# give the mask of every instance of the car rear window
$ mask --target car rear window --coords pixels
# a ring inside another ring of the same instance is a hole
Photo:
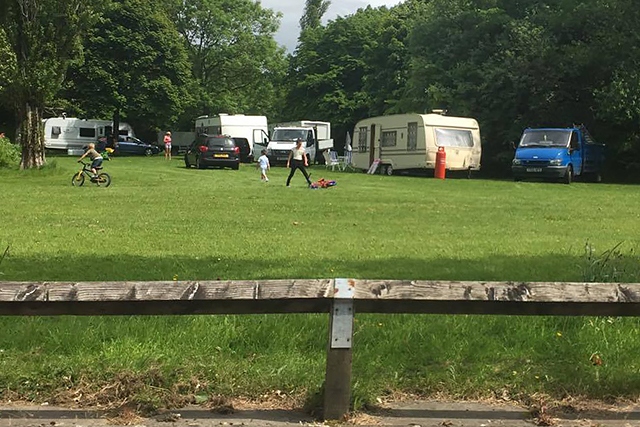
[[[233,148],[235,147],[235,143],[231,139],[221,138],[212,138],[207,140],[207,146],[210,148],[216,147]]]
[[[248,140],[245,138],[232,138],[236,145],[241,147],[246,146],[250,145],[249,144]]]

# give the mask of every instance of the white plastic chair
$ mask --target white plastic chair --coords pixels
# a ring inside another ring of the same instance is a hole
[[[337,155],[337,152],[333,151],[334,150],[329,150],[328,153],[328,159],[326,162],[326,168],[330,168],[333,172],[337,166],[339,170],[343,170],[344,168]],[[327,157],[324,158],[327,159]]]

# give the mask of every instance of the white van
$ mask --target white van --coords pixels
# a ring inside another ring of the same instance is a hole
[[[333,139],[331,139],[331,126],[330,122],[306,120],[295,121],[277,124],[271,131],[271,137],[267,144],[266,141],[256,146],[254,153],[255,160],[259,157],[261,149],[266,149],[271,164],[286,163],[290,152],[295,146],[298,138],[305,140],[305,146],[308,158],[310,164],[321,160],[323,151],[333,148]]]
[[[201,116],[196,119],[195,124],[196,136],[200,134],[217,135],[226,135],[235,138],[245,138],[249,143],[250,151],[249,155],[252,156],[254,152],[254,144],[259,143],[263,143],[268,140],[268,125],[266,116],[259,116],[239,114],[232,115],[222,114],[213,117],[205,116]]]
[[[481,145],[479,125],[474,118],[452,117],[434,113],[431,114],[401,114],[375,117],[362,120],[357,123],[354,129],[352,160],[352,167],[368,170],[377,160],[379,170],[389,175],[398,170],[417,169],[435,169],[438,147],[444,147],[446,154],[446,170],[458,170],[475,171],[480,169],[481,153]]]
[[[95,143],[101,138],[109,136],[113,133],[113,122],[108,120],[84,119],[65,117],[56,117],[44,119],[44,142],[45,148],[52,149],[67,150],[73,154],[77,153],[90,143]],[[119,127],[119,135],[135,137],[134,132],[130,125],[124,122],[120,122]]]

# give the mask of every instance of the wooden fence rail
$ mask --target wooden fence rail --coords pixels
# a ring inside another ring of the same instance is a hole
[[[330,324],[324,394],[324,418],[340,419],[349,411],[354,313],[409,313],[456,314],[640,316],[640,283],[498,282],[479,282],[335,279],[301,279],[297,280],[232,281],[186,281],[66,282],[0,282],[0,315],[173,315],[218,314],[309,313],[330,313]]]

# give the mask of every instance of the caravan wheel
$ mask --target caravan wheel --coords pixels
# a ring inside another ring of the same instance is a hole
[[[394,171],[393,166],[391,165],[387,165],[385,171],[386,175],[391,176],[393,175]]]

